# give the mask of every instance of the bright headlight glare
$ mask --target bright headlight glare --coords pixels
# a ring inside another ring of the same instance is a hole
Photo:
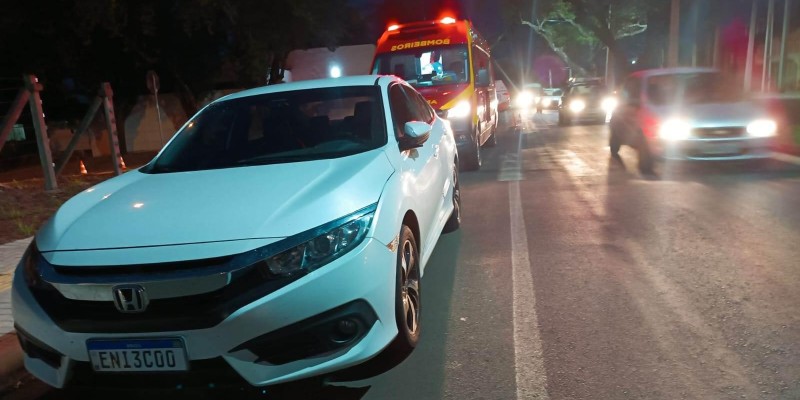
[[[532,93],[527,91],[526,91],[519,93],[519,94],[516,99],[516,102],[517,106],[522,107],[528,107],[532,105],[534,101],[534,97]]]
[[[373,217],[373,211],[321,234],[307,241],[271,257],[265,260],[270,274],[278,276],[289,276],[304,272],[310,272],[340,257],[354,248],[365,238]]]
[[[548,98],[544,98],[542,101],[543,106],[550,106],[551,102],[552,104],[552,99]]]
[[[777,131],[777,125],[774,121],[766,119],[762,119],[754,121],[747,125],[746,131],[750,136],[759,137],[767,137],[774,136]]]
[[[608,97],[603,99],[601,106],[604,111],[608,113],[612,112],[618,105],[618,102],[616,98],[610,97]]]
[[[691,133],[691,125],[687,121],[680,119],[669,119],[662,123],[659,129],[659,137],[665,140],[672,141],[685,139],[689,137]]]
[[[447,111],[447,118],[460,118],[467,117],[471,112],[471,103],[467,100],[463,100],[459,102],[453,107]]]
[[[570,102],[569,106],[570,110],[577,113],[582,111],[586,108],[586,104],[585,101],[581,100],[574,100]]]

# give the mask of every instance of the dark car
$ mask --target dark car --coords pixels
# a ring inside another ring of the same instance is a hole
[[[576,82],[572,83],[565,89],[559,109],[559,125],[568,125],[581,122],[598,123],[605,123],[609,114],[611,113],[616,105],[616,101],[612,94],[601,81],[588,81],[586,82]]]

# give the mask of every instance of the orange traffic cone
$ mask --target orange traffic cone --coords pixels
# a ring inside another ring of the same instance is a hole
[[[127,167],[122,156],[119,156],[119,165],[122,170],[127,169]]]
[[[83,161],[81,159],[80,162],[80,173],[83,175],[87,175],[88,173],[88,172],[85,166]]]

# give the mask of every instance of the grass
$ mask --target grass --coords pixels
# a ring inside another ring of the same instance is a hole
[[[22,211],[17,207],[5,204],[0,205],[0,219],[19,219],[24,215]]]
[[[15,224],[19,233],[27,237],[34,235],[37,229],[35,225],[28,223],[20,219],[15,220]]]

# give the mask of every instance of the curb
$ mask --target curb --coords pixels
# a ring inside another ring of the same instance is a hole
[[[1,395],[17,388],[22,380],[28,375],[24,368],[23,361],[23,352],[20,345],[15,331],[7,334],[0,336],[0,395]]]

